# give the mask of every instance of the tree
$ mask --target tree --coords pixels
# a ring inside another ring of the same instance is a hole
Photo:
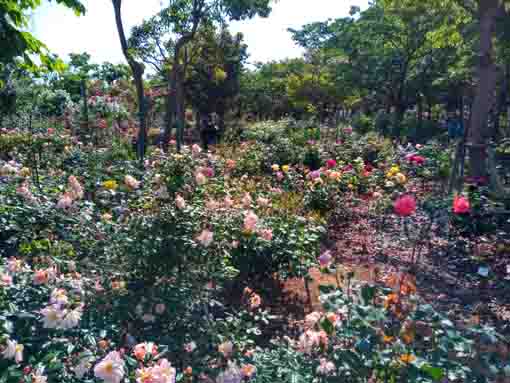
[[[142,164],[145,153],[146,131],[145,106],[146,102],[145,97],[143,75],[145,70],[144,65],[135,60],[131,51],[130,51],[124,29],[121,10],[122,4],[122,0],[112,0],[115,14],[115,18],[121,46],[124,55],[132,71],[136,89],[139,114],[139,125],[137,149],[138,158]]]
[[[199,125],[203,120],[202,116],[213,112],[217,113],[219,120],[220,132],[223,132],[225,124],[225,114],[233,105],[238,98],[240,85],[239,84],[242,67],[247,57],[246,45],[242,41],[242,34],[233,36],[225,27],[218,31],[212,23],[201,27],[194,41],[189,46],[189,64],[185,79],[186,98],[197,112]]]
[[[271,10],[269,5],[271,0],[254,0],[250,1],[242,0],[170,0],[169,6],[160,13],[161,21],[170,28],[173,37],[173,51],[168,79],[169,85],[167,115],[165,130],[164,141],[168,142],[172,129],[176,126],[178,149],[182,143],[182,130],[184,126],[184,77],[185,71],[183,65],[186,61],[182,51],[194,39],[201,24],[205,22],[214,22],[222,24],[230,20],[241,20],[253,17],[257,15],[264,17],[268,16]]]
[[[28,12],[35,9],[41,4],[41,0],[2,0],[0,3],[0,69],[7,64],[15,61],[28,67],[35,68],[35,64],[32,60],[31,55],[37,55],[43,65],[56,69],[63,69],[62,61],[49,54],[47,47],[30,33],[24,30],[28,25],[29,18]],[[79,0],[56,0],[56,2],[74,10],[77,16],[85,13],[85,8]]]

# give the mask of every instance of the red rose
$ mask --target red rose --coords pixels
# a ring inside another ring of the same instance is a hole
[[[465,214],[470,212],[470,204],[468,199],[462,196],[457,196],[454,198],[453,205],[453,212],[456,214]]]
[[[406,195],[402,197],[401,197],[395,201],[394,206],[394,210],[397,215],[402,216],[409,216],[415,213],[416,209],[416,201],[414,197],[410,195]]]
[[[337,166],[337,164],[336,160],[332,159],[328,159],[330,160],[327,160],[326,164],[329,169],[333,168]]]

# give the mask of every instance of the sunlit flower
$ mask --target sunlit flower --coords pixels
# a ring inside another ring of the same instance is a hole
[[[329,176],[329,179],[338,181],[341,178],[342,174],[340,172],[336,171],[332,171],[331,173],[330,171],[328,178]]]
[[[204,168],[202,172],[206,177],[210,178],[214,177],[214,175],[215,173],[213,168],[209,167],[205,168]]]
[[[50,303],[60,305],[64,305],[68,303],[68,298],[65,290],[63,289],[54,289],[51,294],[50,297]]]
[[[229,196],[225,196],[224,200],[224,204],[226,208],[231,208],[234,204],[234,200]]]
[[[70,329],[74,328],[78,326],[81,319],[82,313],[81,308],[76,308],[78,309],[71,310],[67,312],[62,321],[62,328],[66,329]]]
[[[176,373],[175,368],[171,367],[170,363],[167,359],[163,358],[152,368],[154,377],[154,383],[175,383]]]
[[[320,360],[320,364],[317,368],[317,373],[320,375],[329,376],[327,375],[332,375],[336,368],[333,362],[329,361],[325,358],[321,358]]]
[[[32,373],[31,382],[32,383],[46,383],[47,381],[47,376],[44,375],[45,368],[43,367],[39,367],[33,375]]]
[[[80,362],[76,366],[72,368],[72,370],[75,374],[78,379],[82,379],[85,374],[91,369],[92,365],[92,360],[94,360],[90,357],[85,357],[80,360]]]
[[[457,196],[454,198],[453,205],[453,212],[456,214],[466,214],[470,212],[470,203],[468,199],[462,196]]]
[[[257,200],[257,204],[261,207],[265,207],[269,206],[270,202],[270,199],[261,197],[260,196]]]
[[[261,297],[257,294],[253,293],[249,299],[250,308],[253,309],[259,308],[262,302],[262,301]]]
[[[234,160],[230,159],[229,158],[226,162],[226,167],[231,170],[235,168],[236,166],[236,162]]]
[[[59,209],[67,209],[71,207],[73,203],[73,200],[70,193],[64,193],[59,200],[56,206]]]
[[[177,195],[175,199],[175,201],[176,205],[179,210],[183,210],[186,206],[186,202],[183,197],[182,197],[179,195]]]
[[[254,376],[254,375],[256,372],[256,368],[254,365],[250,364],[246,364],[241,367],[241,372],[243,377],[247,379],[249,379]]]
[[[274,172],[278,172],[280,170],[280,166],[277,164],[273,164],[272,167],[271,167]]]
[[[7,262],[7,267],[8,271],[12,273],[16,273],[22,271],[23,269],[24,264],[23,261],[14,257],[10,257]]]
[[[225,358],[229,358],[233,351],[233,344],[231,341],[227,341],[222,343],[218,346],[218,350]]]
[[[196,172],[195,176],[195,180],[198,185],[203,185],[207,182],[207,178],[205,176],[202,172]]]
[[[50,305],[40,311],[43,316],[42,320],[43,322],[43,328],[54,329],[58,328],[62,325],[62,321],[64,313],[58,306],[54,305]]]
[[[201,245],[205,247],[209,247],[212,244],[214,235],[213,232],[210,231],[206,229],[204,229],[196,239]]]
[[[242,199],[241,201],[243,205],[243,207],[248,208],[250,207],[253,202],[252,198],[249,193],[246,193]]]
[[[406,364],[409,364],[416,360],[416,357],[414,355],[410,354],[404,354],[399,357],[400,361]]]
[[[338,323],[339,319],[337,314],[332,312],[330,312],[326,314],[326,317],[329,322],[335,326]]]
[[[192,353],[196,348],[197,347],[195,342],[193,341],[190,342],[184,345],[184,350],[189,353]]]
[[[331,169],[336,167],[337,165],[337,164],[336,160],[332,159],[328,159],[330,160],[327,160],[326,164],[327,168]]]
[[[315,311],[305,316],[305,322],[308,328],[314,328],[315,326],[319,321],[321,317],[321,313]]]
[[[197,155],[201,153],[202,152],[202,148],[197,144],[193,144],[191,150],[192,148],[192,151],[193,155]]]
[[[35,203],[36,201],[36,199],[30,190],[27,184],[23,184],[16,189],[16,193],[30,203]]]
[[[259,234],[261,238],[267,241],[271,241],[273,238],[273,233],[272,229],[263,229],[259,231]]]
[[[216,383],[241,383],[243,379],[243,377],[242,373],[237,366],[233,363],[229,363],[228,368],[224,371],[219,374],[216,380]]]
[[[139,343],[141,344],[137,344],[133,349],[133,354],[137,360],[142,361],[145,359],[147,352],[145,343]]]
[[[18,344],[17,341],[13,340],[7,339],[6,344],[6,346],[2,353],[2,356],[6,359],[14,359],[16,363],[21,363],[23,360],[23,353],[24,347],[22,344]]]
[[[83,189],[81,185],[75,176],[71,176],[68,178],[68,182],[71,189],[70,193],[72,198],[75,200],[79,200],[79,199],[83,198],[84,194]]]
[[[312,179],[313,180],[319,179],[321,175],[321,174],[320,170],[315,170],[317,171],[313,171],[309,173],[308,178]]]
[[[396,200],[394,204],[394,210],[397,215],[402,216],[409,216],[415,213],[416,209],[416,200],[410,195],[405,195]]]
[[[133,177],[130,175],[126,175],[124,179],[124,182],[127,187],[132,190],[138,189],[140,185],[140,181],[138,181]]]
[[[249,211],[246,215],[244,219],[244,230],[248,232],[252,232],[256,230],[255,229],[258,223],[259,219],[257,215],[253,212]]]
[[[37,270],[34,272],[33,279],[33,283],[37,285],[47,284],[49,280],[49,275],[48,270]]]
[[[114,180],[108,180],[102,183],[103,187],[108,190],[116,190],[118,187],[118,183]]]
[[[13,282],[13,277],[8,274],[4,273],[0,273],[0,286],[10,286]]]
[[[319,256],[318,260],[321,267],[329,267],[329,266],[332,262],[333,258],[331,252],[328,250],[327,250]]]
[[[103,380],[107,383],[120,383],[124,377],[125,371],[125,363],[122,359],[118,351],[112,351],[102,360],[94,367],[94,371],[95,377],[99,378]]]
[[[300,337],[298,343],[298,349],[302,352],[308,354],[310,354],[314,349],[320,345],[320,337],[318,332],[311,330],[306,330]]]
[[[397,173],[394,178],[395,178],[396,182],[401,185],[405,184],[407,182],[407,178],[404,174],[400,173]]]
[[[154,376],[153,369],[151,368],[141,368],[136,370],[136,382],[139,383],[153,383],[154,381]]]

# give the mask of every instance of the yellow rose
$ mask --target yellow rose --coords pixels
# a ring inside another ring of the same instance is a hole
[[[284,165],[283,167],[282,165],[282,171],[284,172],[288,172],[290,168],[288,165]]]
[[[397,173],[395,176],[395,179],[398,184],[405,184],[407,181],[407,179],[405,175],[401,173]]]
[[[114,180],[109,180],[104,182],[103,181],[103,186],[105,189],[112,190],[116,190],[118,186],[117,182]]]
[[[29,168],[25,167],[23,167],[20,172],[20,175],[24,177],[30,176],[31,172]]]

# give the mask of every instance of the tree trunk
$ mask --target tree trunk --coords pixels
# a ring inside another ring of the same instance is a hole
[[[144,69],[143,65],[134,60],[134,59],[130,53],[125,34],[123,24],[121,10],[122,0],[112,0],[115,14],[116,24],[123,53],[133,73],[134,80],[137,94],[138,108],[139,126],[137,148],[137,154],[141,163],[143,163],[145,152],[146,133],[145,112],[145,98],[143,80]]]
[[[470,127],[470,137],[471,141],[470,156],[470,165],[471,175],[475,177],[487,176],[487,166],[485,158],[485,146],[490,133],[487,125],[490,103],[493,98],[497,80],[497,68],[494,59],[493,34],[495,27],[496,19],[500,12],[504,12],[499,3],[499,0],[485,0],[478,3],[480,30],[480,46],[478,66],[478,82],[476,94],[473,104]]]
[[[505,112],[505,107],[507,102],[508,96],[508,88],[510,85],[510,63],[507,63],[505,67],[504,77],[498,99],[497,112],[496,110],[494,125],[494,130],[492,136],[496,141],[502,134],[500,130],[501,126],[501,117]]]
[[[86,84],[85,79],[81,79],[81,94],[83,103],[84,123],[85,128],[88,130],[89,126],[89,122],[88,101],[87,102],[88,97]],[[84,132],[79,132],[82,133]]]
[[[176,81],[175,72],[173,68],[168,71],[167,76],[168,85],[167,83],[166,109],[165,124],[163,143],[163,147],[166,151],[171,135],[171,133],[175,123],[175,85]]]

